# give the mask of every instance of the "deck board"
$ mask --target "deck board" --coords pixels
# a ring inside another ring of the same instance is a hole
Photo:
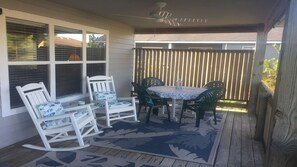
[[[167,166],[172,166],[173,165],[175,160],[170,158],[164,158],[160,165]]]
[[[172,167],[185,167],[187,163],[187,161],[179,160],[175,160],[174,165],[173,163]]]
[[[141,153],[134,152],[130,152],[127,157],[127,159],[132,160],[137,160],[141,155]]]
[[[218,167],[226,167],[228,164],[228,158],[225,158],[229,156],[230,145],[231,141],[231,136],[233,128],[234,113],[230,112],[227,115],[226,121],[224,126],[220,143],[216,159],[216,163],[215,166]]]
[[[254,140],[252,140],[253,148],[253,156],[255,167],[260,167],[264,166],[264,147],[262,143],[262,142]],[[255,134],[255,130],[256,118],[255,116],[249,116],[250,126],[251,135],[253,136]]]
[[[249,119],[247,114],[242,114],[242,134],[242,167],[254,167],[253,152],[253,148],[252,139],[253,141],[252,134],[250,132]]]
[[[117,155],[116,153],[116,157],[120,158],[127,159],[127,158],[130,153],[126,151],[121,150]]]
[[[241,131],[242,129],[241,124],[242,126],[241,117],[241,113],[233,113],[235,114],[234,121],[233,129],[232,134],[231,140],[230,151],[228,163],[228,167],[240,167],[241,165],[241,148],[242,150],[241,143]]]
[[[164,158],[163,158],[159,156],[154,156],[147,162],[150,164],[155,164],[160,165]]]
[[[152,155],[144,154],[143,154],[136,160],[139,161],[147,163],[152,159]]]
[[[264,151],[262,143],[253,139],[255,124],[255,116],[245,113],[228,112],[227,115],[225,124],[223,128],[221,139],[218,150],[214,166],[219,167],[233,166],[238,167],[240,166],[245,167],[263,167]],[[82,149],[82,151],[91,152],[108,156],[112,156],[125,159],[151,164],[173,167],[211,167],[211,165],[203,164],[172,159],[167,157],[155,156],[129,151],[120,150],[109,148],[94,146]],[[0,161],[8,166],[20,166],[27,163],[36,158],[40,157],[47,152],[33,150],[22,147],[21,145],[25,143],[37,144],[41,144],[40,137],[35,137],[11,146],[7,147],[0,150]],[[70,142],[64,145],[73,145]]]
[[[186,165],[186,167],[200,167],[202,165],[197,163],[192,162],[188,162]]]

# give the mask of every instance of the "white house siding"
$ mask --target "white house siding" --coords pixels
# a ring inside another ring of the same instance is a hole
[[[109,64],[108,62],[109,70],[109,75],[113,75],[114,77],[117,90],[119,96],[126,96],[130,94],[133,68],[133,52],[132,48],[134,47],[134,30],[133,28],[122,23],[98,17],[92,14],[51,3],[50,1],[42,0],[35,1],[29,0],[0,0],[0,7],[4,8],[43,16],[74,23],[102,29],[109,30]],[[0,148],[10,145],[35,135],[37,133],[29,116],[27,112],[6,117],[0,117]],[[2,100],[6,97],[0,97]],[[2,113],[1,107],[0,109]]]
[[[115,86],[117,90],[118,95],[123,97],[128,96],[130,95],[130,91],[132,87],[131,85],[133,69],[133,56],[134,38],[133,31],[131,30],[123,33],[121,29],[119,28],[118,30],[114,29],[114,31],[110,30],[110,52],[109,63],[110,67],[109,69],[110,75],[114,75]]]

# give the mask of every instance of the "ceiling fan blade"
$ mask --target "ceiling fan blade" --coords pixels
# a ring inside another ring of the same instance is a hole
[[[162,9],[168,4],[166,2],[160,1],[155,3],[156,8],[149,12],[149,17],[145,17],[132,15],[116,14],[113,15],[121,17],[127,17],[131,18],[140,19],[152,20],[156,22],[167,24],[167,25],[177,27],[182,25],[181,23],[189,24],[194,23],[206,23],[207,21],[207,19],[194,18],[179,18],[173,17],[173,13],[170,12]]]
[[[163,18],[168,19],[172,18],[172,13],[167,11],[160,11],[159,10],[158,15]]]
[[[164,21],[164,23],[169,25],[172,26],[177,27],[181,25],[182,24],[178,22],[176,18],[173,18],[169,19],[164,19],[163,23]]]
[[[179,22],[190,23],[206,23],[207,21],[207,19],[195,18],[176,18]]]
[[[173,26],[180,26],[182,21],[183,24],[184,23],[206,23],[207,21],[207,19],[195,18],[181,18],[173,17],[173,14],[171,12],[163,10],[163,8],[168,4],[165,2],[160,1],[160,2],[155,3],[158,8],[159,9],[155,9],[149,13],[152,18],[159,19],[163,19],[165,24],[167,24]]]

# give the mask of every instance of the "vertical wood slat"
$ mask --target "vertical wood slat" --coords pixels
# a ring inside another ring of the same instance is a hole
[[[238,53],[234,52],[233,51],[232,57],[233,55],[233,59],[231,59],[232,65],[232,90],[231,99],[233,95],[235,99],[236,97],[236,91],[235,87],[236,89],[235,85],[236,81],[237,67],[237,60],[238,62],[237,58],[239,58],[235,55]]]
[[[215,80],[222,80],[226,85],[226,92],[225,99],[233,100],[248,101],[249,97],[251,80],[251,73],[254,51],[250,50],[196,50],[174,49],[151,49],[135,48],[134,82],[139,83],[146,77],[156,77],[161,79],[169,86],[174,86],[177,79],[182,79],[185,86],[201,87],[208,82]]]

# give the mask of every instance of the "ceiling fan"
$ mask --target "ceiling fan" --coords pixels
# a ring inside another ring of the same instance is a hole
[[[177,21],[177,19],[172,17],[172,13],[164,10],[163,9],[167,4],[166,2],[160,1],[155,3],[156,9],[155,9],[150,12],[149,11],[149,16],[154,19],[158,22],[161,22],[167,24],[171,26],[178,26],[182,25]]]
[[[173,15],[171,12],[163,10],[163,8],[167,6],[167,3],[163,1],[159,1],[154,4],[155,7],[156,8],[149,12],[149,17],[145,17],[126,15],[117,15],[119,16],[130,17],[144,19],[154,20],[157,22],[163,23],[167,24],[171,26],[179,26],[183,24],[181,23],[206,23],[207,21],[207,19],[191,18],[181,18],[173,17]]]

